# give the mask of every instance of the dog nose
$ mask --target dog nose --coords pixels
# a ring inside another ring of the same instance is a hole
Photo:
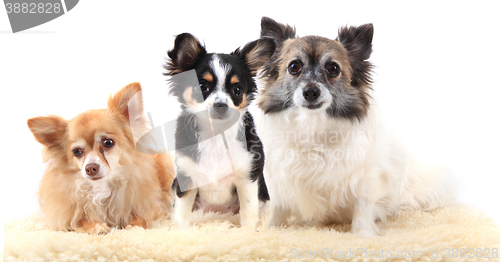
[[[313,102],[318,99],[321,93],[320,89],[318,87],[314,86],[308,86],[304,89],[303,94],[303,96],[307,101],[312,102]]]
[[[226,112],[227,112],[228,108],[228,105],[224,103],[215,103],[214,106],[215,111],[220,114],[222,114]]]
[[[95,176],[99,171],[99,165],[94,163],[90,163],[92,164],[87,164],[85,168],[86,174],[92,177],[93,176]]]

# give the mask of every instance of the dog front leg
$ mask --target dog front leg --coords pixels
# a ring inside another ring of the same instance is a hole
[[[287,225],[287,219],[290,214],[290,211],[286,208],[274,205],[271,198],[272,209],[270,218],[267,224],[268,227],[279,227],[283,225]]]
[[[240,217],[241,227],[247,227],[251,229],[256,229],[259,223],[259,218],[258,214],[259,210],[258,189],[258,185],[257,180],[253,182],[245,179],[236,185],[237,192],[240,205]]]
[[[192,189],[187,191],[180,197],[177,193],[175,197],[174,210],[174,217],[179,226],[185,228],[189,227],[190,219],[192,212],[193,207],[198,190],[196,189]]]
[[[365,237],[372,237],[381,234],[374,220],[373,214],[375,206],[375,203],[369,202],[366,199],[360,198],[355,201],[353,213],[353,218],[351,228],[351,233],[361,235]]]

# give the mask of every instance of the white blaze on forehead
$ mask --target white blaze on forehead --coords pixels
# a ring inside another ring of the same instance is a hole
[[[88,152],[86,156],[85,160],[83,164],[84,167],[89,164],[96,164],[100,165],[102,164],[100,158],[93,152]],[[85,172],[85,170],[82,171]]]
[[[215,75],[215,79],[217,82],[216,88],[216,92],[221,92],[223,91],[223,87],[226,80],[227,74],[228,76],[230,69],[231,71],[231,66],[222,62],[219,57],[218,55],[214,55],[212,61],[210,62],[210,66],[212,69]]]

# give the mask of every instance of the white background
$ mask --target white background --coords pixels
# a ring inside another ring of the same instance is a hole
[[[499,221],[500,143],[499,134],[500,20],[498,14],[498,3],[478,1],[468,4],[458,2],[420,1],[412,5],[401,1],[385,2],[308,1],[275,3],[271,1],[249,1],[241,4],[231,1],[226,3],[182,1],[79,1],[75,8],[62,17],[21,33],[12,34],[6,12],[0,7],[0,50],[1,126],[0,169],[2,201],[1,223],[25,216],[38,209],[36,191],[43,172],[40,146],[34,139],[26,124],[28,118],[50,114],[71,118],[88,109],[106,107],[107,96],[131,82],[141,81],[147,108],[159,107],[165,115],[155,117],[155,124],[175,118],[175,104],[165,96],[157,95],[166,89],[162,66],[167,50],[172,48],[175,34],[190,32],[206,43],[209,52],[230,52],[242,45],[259,37],[261,16],[268,16],[278,21],[295,25],[300,36],[314,34],[335,39],[339,26],[372,22],[375,28],[372,61],[375,65],[374,88],[385,116],[401,134],[415,154],[426,162],[445,165],[451,170],[458,183],[459,199],[464,202],[479,207]],[[162,101],[160,105],[148,103],[153,98]]]

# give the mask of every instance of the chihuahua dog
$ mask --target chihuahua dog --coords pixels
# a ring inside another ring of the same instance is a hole
[[[188,227],[193,206],[207,210],[240,212],[241,226],[256,227],[258,223],[259,200],[265,203],[269,198],[263,176],[264,155],[261,142],[255,132],[252,116],[247,112],[247,107],[254,97],[256,86],[253,78],[260,67],[274,52],[275,45],[271,39],[256,40],[229,54],[207,53],[205,47],[191,34],[186,33],[176,36],[174,48],[168,52],[169,59],[165,67],[170,78],[172,94],[176,96],[181,104],[182,112],[177,120],[176,143],[176,157],[177,173],[172,187],[176,195],[174,207],[175,217],[181,226]],[[189,80],[183,80],[182,74],[191,72],[195,82],[188,85]]]
[[[261,38],[274,40],[277,46],[274,54],[258,73],[258,95],[250,110],[255,120],[258,135],[262,140],[266,157],[264,174],[273,208],[268,226],[279,226],[287,223],[290,215],[294,215],[298,223],[352,223],[350,232],[372,237],[381,233],[375,222],[404,209],[421,209],[428,210],[444,205],[447,194],[447,181],[440,174],[418,165],[382,123],[381,118],[371,94],[371,75],[372,65],[368,60],[372,51],[373,24],[340,28],[337,39],[333,40],[318,36],[297,37],[294,28],[264,17],[261,22]]]
[[[85,111],[71,120],[56,116],[36,117],[28,120],[28,125],[36,140],[45,147],[44,160],[49,162],[39,188],[39,201],[42,212],[48,223],[56,229],[90,233],[94,234],[107,232],[113,227],[124,228],[138,226],[146,228],[150,222],[162,217],[171,209],[173,198],[170,189],[175,173],[173,162],[167,154],[147,155],[136,150],[132,129],[143,130],[148,129],[147,120],[142,116],[143,110],[141,87],[139,83],[131,83],[108,99],[108,108]]]

